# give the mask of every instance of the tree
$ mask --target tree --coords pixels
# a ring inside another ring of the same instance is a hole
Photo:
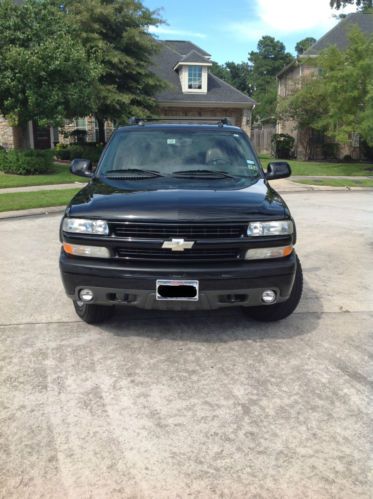
[[[277,85],[276,76],[284,66],[290,63],[294,59],[291,54],[286,52],[285,47],[283,43],[270,36],[263,36],[259,41],[257,47],[257,51],[251,51],[249,54],[249,60],[252,65],[251,78],[251,84],[253,88],[253,97],[258,103],[254,112],[254,120],[273,119],[275,122],[275,116],[277,97]]]
[[[211,71],[214,75],[227,82],[228,83],[233,84],[231,77],[230,71],[229,70],[226,66],[226,64],[220,64],[215,61],[212,61],[212,64]]]
[[[163,82],[150,71],[151,58],[159,48],[159,44],[151,35],[148,30],[150,26],[155,26],[162,22],[157,13],[148,9],[138,0],[86,0],[82,2],[78,0],[66,0],[65,7],[69,17],[77,23],[80,29],[82,42],[90,54],[98,56],[103,69],[96,86],[96,104],[95,114],[99,127],[99,142],[105,142],[104,122],[107,118],[114,121],[125,120],[132,116],[144,117],[156,109],[155,92],[163,86]]]
[[[230,84],[242,92],[249,96],[253,95],[252,94],[253,90],[251,83],[251,70],[249,64],[246,62],[237,63],[229,61],[222,65],[215,62],[214,61],[211,69],[212,73]]]
[[[322,51],[318,57],[312,61],[319,70],[314,76],[303,82],[301,89],[292,96],[281,100],[279,104],[279,112],[280,118],[292,119],[298,122],[298,129],[309,127],[322,131],[328,136],[343,144],[348,144],[351,139],[351,134],[358,133],[369,145],[373,146],[373,35],[367,37],[355,26],[349,33],[349,45],[347,49],[342,51],[333,46]]]
[[[297,55],[298,56],[302,55],[306,50],[316,42],[316,39],[312,37],[307,37],[303,39],[296,44],[295,48]]]
[[[354,5],[360,10],[365,10],[373,7],[373,0],[330,0],[330,4],[331,8],[334,8],[338,10],[348,5]]]
[[[79,34],[74,26],[68,23],[64,14],[53,6],[46,0],[26,0],[20,6],[9,0],[1,0],[0,5],[0,113],[7,118],[12,126],[16,127],[14,135],[16,148],[27,147],[26,133],[28,120],[35,120],[41,125],[61,125],[66,118],[87,114],[93,108],[94,83],[99,75],[99,66],[93,58],[89,58],[79,39]]]

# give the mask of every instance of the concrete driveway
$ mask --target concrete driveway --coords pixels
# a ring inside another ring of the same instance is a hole
[[[196,314],[125,310],[103,327],[91,327],[79,321],[63,291],[57,271],[59,215],[0,221],[0,353],[1,357],[0,394],[0,497],[8,498],[247,498],[371,498],[373,488],[372,461],[373,253],[373,194],[369,192],[288,193],[285,197],[297,221],[299,237],[298,252],[304,267],[305,283],[304,299],[294,315],[279,323],[263,324],[247,321],[238,309]]]

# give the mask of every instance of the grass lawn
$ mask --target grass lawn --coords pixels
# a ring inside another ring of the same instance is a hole
[[[312,180],[306,179],[302,180],[297,180],[297,183],[312,185],[330,186],[339,187],[373,187],[373,179],[353,179],[349,180],[343,179],[314,179]]]
[[[340,163],[318,162],[309,161],[285,160],[290,164],[292,171],[292,175],[307,176],[339,176],[337,175],[346,176],[373,176],[373,164],[359,163]],[[267,165],[270,161],[280,161],[282,160],[277,160],[267,155],[261,155],[260,158],[264,169],[266,169]]]
[[[66,205],[76,193],[81,189],[76,188],[74,189],[53,190],[35,191],[36,192],[8,193],[0,194],[0,212],[19,210],[34,208],[58,206]]]
[[[68,183],[80,182],[79,178],[69,172],[69,165],[54,164],[49,174],[32,175],[26,176],[5,174],[0,171],[0,189],[4,188],[31,186]],[[84,178],[80,181],[84,182]]]

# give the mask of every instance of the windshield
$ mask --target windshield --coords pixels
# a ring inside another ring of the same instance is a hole
[[[260,177],[260,170],[249,143],[241,133],[227,132],[179,130],[144,130],[132,132],[119,132],[112,139],[100,165],[99,174],[109,176],[134,172],[138,175],[142,170],[145,175],[148,171],[151,175],[158,173],[162,175],[201,176],[217,175],[223,178],[227,176],[250,177]]]

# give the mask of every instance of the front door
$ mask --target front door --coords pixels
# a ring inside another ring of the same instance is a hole
[[[50,149],[51,147],[51,142],[50,127],[42,127],[38,126],[34,121],[33,123],[34,148],[37,149]]]

